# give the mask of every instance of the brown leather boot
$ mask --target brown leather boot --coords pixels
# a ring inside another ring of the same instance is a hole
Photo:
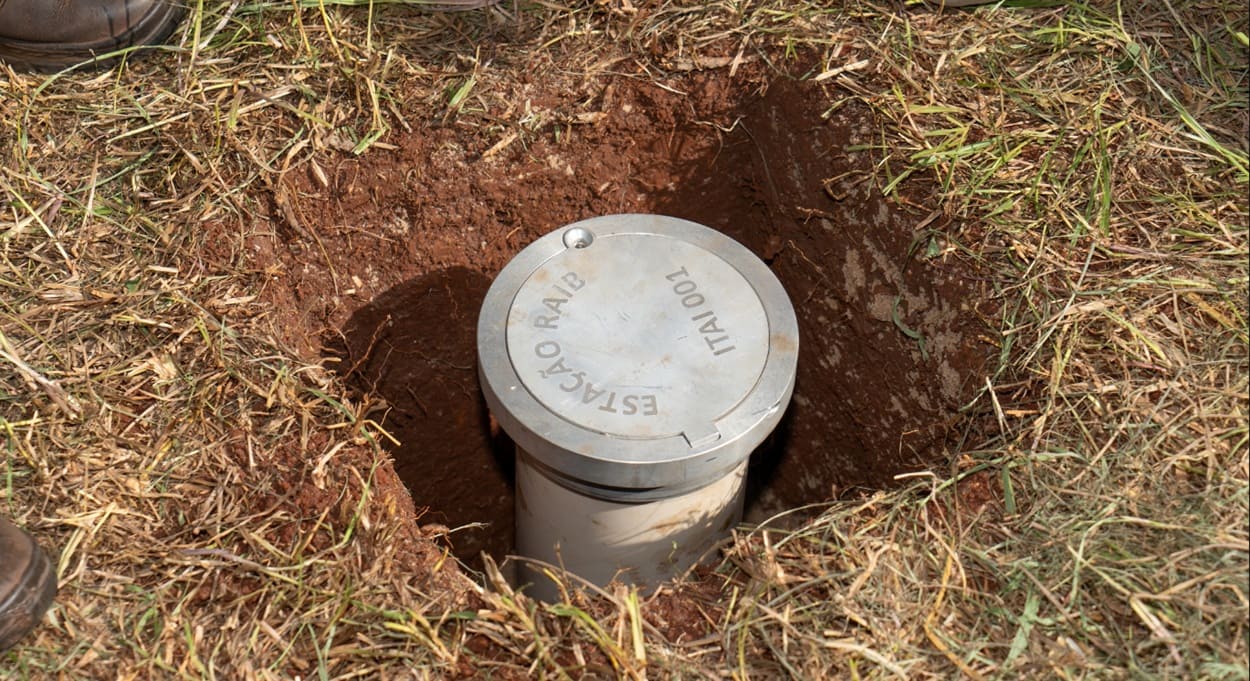
[[[0,652],[8,649],[35,626],[52,603],[56,593],[56,577],[52,564],[31,536],[4,518],[0,517]]]
[[[176,2],[168,0],[0,0],[0,60],[22,70],[55,71],[81,62],[97,60],[99,56],[126,47],[159,44],[168,37],[184,14],[184,8]],[[95,61],[96,66],[105,66],[107,61]]]

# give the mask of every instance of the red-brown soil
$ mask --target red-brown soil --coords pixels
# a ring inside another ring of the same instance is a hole
[[[961,400],[976,383],[987,353],[971,294],[971,274],[944,265],[925,227],[934,215],[929,206],[902,207],[881,197],[870,152],[853,150],[876,142],[869,110],[851,100],[828,114],[831,97],[818,86],[749,67],[680,73],[661,85],[622,76],[603,77],[589,94],[538,81],[514,84],[514,100],[548,120],[534,128],[409,119],[411,131],[388,139],[397,148],[354,157],[329,153],[319,165],[289,172],[273,193],[273,233],[254,237],[239,257],[265,277],[259,294],[272,306],[276,333],[311,358],[319,357],[385,408],[373,414],[401,444],[393,449],[396,471],[406,484],[423,522],[464,528],[450,534],[456,554],[469,562],[483,550],[500,557],[511,547],[511,451],[486,412],[477,383],[474,338],[477,310],[492,276],[529,241],[567,223],[598,215],[629,212],[660,213],[690,219],[730,234],[770,264],[794,301],[800,322],[801,352],[795,398],[781,427],[753,459],[749,501],[753,516],[832,498],[851,489],[885,486],[900,472],[943,461]]]

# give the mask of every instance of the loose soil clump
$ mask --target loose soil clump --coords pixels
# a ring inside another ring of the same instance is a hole
[[[705,224],[742,242],[772,267],[793,300],[800,321],[801,353],[795,398],[781,427],[753,459],[748,500],[750,517],[760,519],[787,508],[833,499],[853,489],[888,486],[897,474],[940,463],[959,416],[957,408],[978,380],[987,353],[971,294],[972,276],[943,265],[943,244],[925,227],[942,219],[935,206],[897,204],[882,197],[869,150],[874,127],[867,109],[851,100],[829,112],[830,97],[819,86],[746,67],[731,77],[726,69],[684,73],[661,84],[607,76],[592,97],[551,84],[517,83],[514,99],[549,122],[532,128],[410,121],[413,130],[394,141],[397,147],[287,175],[275,193],[276,236],[253,251],[283,273],[267,283],[264,294],[275,307],[280,335],[310,355],[324,352],[328,363],[379,404],[374,417],[397,439],[393,459],[425,523],[446,525],[457,557],[474,566],[481,551],[500,557],[510,552],[512,537],[512,451],[486,411],[477,382],[474,337],[478,308],[493,275],[528,242],[567,223],[599,215],[630,212],[672,215]]]

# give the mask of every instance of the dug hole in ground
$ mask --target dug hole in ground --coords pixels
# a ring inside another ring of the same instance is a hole
[[[486,410],[476,371],[475,329],[479,307],[493,276],[526,244],[553,229],[585,218],[616,213],[653,213],[689,219],[732,236],[767,263],[785,286],[797,312],[802,340],[794,400],[779,427],[752,458],[748,476],[746,520],[759,523],[787,511],[889,486],[900,473],[947,465],[951,444],[969,420],[958,410],[976,387],[989,352],[976,300],[977,273],[945,264],[946,245],[929,230],[945,218],[922,196],[899,203],[883,199],[872,167],[874,128],[868,109],[849,99],[834,107],[822,86],[749,63],[733,73],[726,68],[680,74],[661,83],[605,76],[591,92],[570,92],[537,79],[514,83],[510,100],[541,121],[523,135],[466,126],[423,125],[393,139],[396,148],[286,174],[274,194],[272,232],[252,234],[232,249],[250,271],[269,273],[260,284],[278,336],[347,379],[396,443],[389,447],[402,488],[384,474],[380,494],[410,499],[425,534],[440,534],[460,561],[477,571],[483,552],[502,562],[513,547],[513,447]],[[776,523],[799,524],[811,509],[788,513]],[[314,494],[306,499],[311,513],[325,500]],[[426,563],[437,558],[419,551],[411,560]]]

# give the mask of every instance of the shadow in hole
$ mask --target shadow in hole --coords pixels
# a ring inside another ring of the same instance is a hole
[[[453,529],[477,522],[485,525],[458,530],[451,536],[453,554],[473,569],[481,569],[481,551],[502,559],[513,547],[514,456],[510,441],[492,423],[478,384],[475,331],[478,312],[491,280],[469,268],[455,267],[436,271],[394,286],[354,313],[345,325],[342,334],[328,343],[330,356],[338,359],[338,370],[355,390],[386,400],[387,411],[374,417],[401,443],[392,450],[396,471],[410,492],[423,523],[438,523]]]
[[[787,457],[790,447],[792,411],[788,408],[786,413],[773,431],[752,454],[749,461],[744,494],[744,519],[750,522],[760,522],[787,508],[770,490],[775,482],[778,471]]]

